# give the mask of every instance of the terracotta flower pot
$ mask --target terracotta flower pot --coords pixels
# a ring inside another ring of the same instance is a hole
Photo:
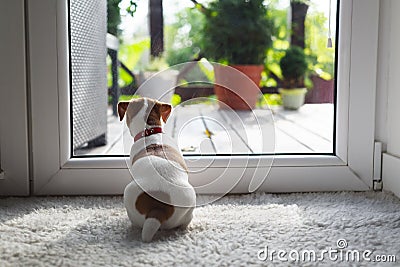
[[[264,65],[233,65],[231,67],[241,72],[235,71],[228,67],[218,65],[214,67],[215,75],[215,83],[214,90],[218,100],[225,104],[220,104],[220,108],[227,108],[227,106],[235,110],[250,110],[255,108],[260,92],[259,85],[261,78],[261,73],[264,69]]]

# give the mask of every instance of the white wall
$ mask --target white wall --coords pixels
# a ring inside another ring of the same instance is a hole
[[[25,35],[25,0],[13,0],[11,1],[0,1],[0,125],[1,167],[4,171],[4,179],[0,179],[0,195],[27,195],[29,192],[28,133],[27,100],[26,60]]]
[[[388,139],[387,152],[400,157],[400,30],[398,26],[400,25],[400,16],[397,14],[400,10],[400,1],[396,0],[391,0],[391,17],[390,52],[389,63],[388,86],[388,111],[387,120],[388,133],[387,135]]]
[[[380,33],[379,38],[377,94],[376,133],[376,139],[380,141],[384,142],[387,152],[383,158],[383,177],[384,189],[389,190],[400,196],[400,30],[398,26],[400,25],[400,16],[397,15],[400,10],[400,0],[382,0],[380,3]]]
[[[390,36],[391,26],[389,12],[390,14],[390,6],[391,0],[385,0],[380,2],[380,15],[378,43],[378,56],[377,79],[377,89],[378,91],[376,97],[376,122],[375,139],[380,141],[386,144],[388,140],[387,135],[387,107],[388,95],[387,97],[388,89],[389,62],[390,52]]]

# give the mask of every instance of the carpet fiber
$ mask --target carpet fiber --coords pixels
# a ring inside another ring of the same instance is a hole
[[[40,266],[44,265],[61,266],[103,265],[108,266],[265,266],[273,264],[279,266],[287,266],[295,264],[311,266],[321,265],[358,266],[371,266],[375,256],[396,256],[397,263],[379,263],[380,266],[400,266],[400,200],[391,194],[367,192],[363,193],[256,194],[226,197],[210,205],[197,208],[194,213],[194,219],[187,230],[171,231],[161,231],[157,233],[152,243],[147,244],[140,242],[140,230],[132,228],[126,214],[121,197],[60,197],[38,198],[10,198],[0,199],[0,266]],[[361,253],[367,250],[372,250],[366,256],[366,260],[342,256],[348,252],[357,250]],[[341,258],[338,252],[332,259],[323,250],[338,249],[338,244],[341,249]],[[274,250],[283,250],[280,260],[276,255],[270,253]],[[315,251],[317,259],[308,258],[307,251]]]

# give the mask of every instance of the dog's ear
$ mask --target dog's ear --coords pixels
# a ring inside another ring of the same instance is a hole
[[[166,103],[160,103],[162,102],[158,103],[159,104],[159,108],[162,119],[164,122],[165,123],[170,115],[172,108],[172,106],[171,105]]]
[[[118,105],[118,112],[120,119],[121,122],[125,114],[127,109],[130,102],[125,101],[123,102],[119,102]]]

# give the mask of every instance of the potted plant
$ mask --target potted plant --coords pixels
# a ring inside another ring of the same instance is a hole
[[[205,23],[203,32],[204,36],[203,54],[209,59],[220,63],[227,64],[245,74],[249,79],[241,77],[228,69],[217,65],[214,67],[215,75],[215,84],[214,89],[218,99],[234,109],[248,110],[255,107],[260,91],[258,87],[261,79],[261,73],[264,68],[264,63],[267,49],[271,46],[272,24],[267,17],[267,10],[263,3],[263,0],[218,0],[209,4],[209,7],[201,6],[201,9],[206,15]],[[228,84],[226,88],[217,84]]]
[[[307,90],[304,85],[304,77],[306,73],[308,67],[305,55],[303,49],[297,46],[291,46],[286,52],[285,56],[280,60],[280,67],[282,72],[284,88],[280,88],[279,91],[281,95],[282,101],[284,108],[289,109],[296,110],[301,107],[304,103],[305,97]]]

